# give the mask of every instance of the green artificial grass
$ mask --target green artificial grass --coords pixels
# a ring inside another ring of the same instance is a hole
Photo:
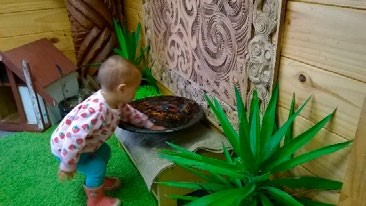
[[[161,95],[161,94],[157,87],[152,85],[142,85],[144,86],[140,86],[136,92],[135,99],[136,100],[146,97],[157,96]]]
[[[42,133],[20,132],[9,135],[0,139],[0,205],[3,206],[43,206],[50,205],[54,206],[85,205],[86,199],[82,186],[84,176],[79,174],[71,181],[60,182],[57,177],[58,163],[50,151],[49,140],[51,134],[55,127],[55,126]],[[120,177],[123,184],[121,189],[108,193],[110,195],[114,197],[118,197],[123,201],[123,205],[140,206],[138,205],[153,206],[157,205],[155,200],[151,193],[147,190],[145,183],[126,153],[119,145],[117,138],[113,135],[107,142],[110,146],[112,151],[112,156],[109,163],[107,171],[107,175]]]
[[[71,205],[85,205],[86,197],[82,187],[84,176],[79,173],[73,180],[61,182],[57,178],[58,163],[55,158],[51,153],[49,143],[50,136],[55,127],[54,126],[42,133],[23,132],[15,133],[0,139],[0,205],[3,206],[35,205],[39,206],[46,205],[60,206]],[[108,166],[107,175],[119,177],[123,184],[121,189],[108,193],[110,195],[114,197],[118,197],[123,201],[123,205],[140,205],[153,206],[157,205],[155,200],[151,193],[147,190],[145,183],[126,153],[119,145],[117,138],[113,135],[107,142],[110,146],[112,151],[112,156]]]
[[[9,135],[0,139],[0,206],[46,206],[50,205],[55,206],[73,206],[86,205],[86,197],[82,187],[84,179],[83,175],[79,174],[71,181],[60,182],[57,175],[58,167],[58,163],[53,155],[51,154],[49,142],[51,133],[57,126],[53,126],[43,133],[21,132]],[[122,188],[116,191],[106,193],[111,196],[120,198],[123,202],[123,206],[153,206],[157,205],[156,201],[147,188],[144,181],[124,150],[119,145],[117,138],[113,135],[107,142],[110,146],[112,151],[112,156],[108,165],[107,175],[119,177],[122,181]],[[145,97],[161,95],[159,91],[156,87],[148,85],[140,86],[134,99],[140,99]]]

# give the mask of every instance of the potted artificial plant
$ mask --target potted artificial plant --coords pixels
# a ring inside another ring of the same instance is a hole
[[[114,27],[117,38],[119,44],[119,48],[115,48],[114,51],[118,55],[123,57],[133,63],[136,67],[140,69],[142,76],[142,84],[149,84],[153,86],[157,86],[155,84],[156,82],[151,73],[150,67],[143,65],[143,61],[146,57],[150,49],[149,45],[139,50],[139,44],[141,33],[141,25],[142,24],[138,23],[136,30],[131,32],[127,30],[126,26],[122,26],[118,21],[114,20]]]
[[[342,186],[341,182],[319,177],[307,176],[286,177],[278,174],[284,173],[299,165],[349,146],[351,141],[330,145],[299,155],[295,155],[296,152],[314,138],[318,132],[333,116],[333,112],[300,135],[293,137],[291,131],[294,120],[304,108],[310,97],[302,104],[298,110],[294,112],[294,97],[288,119],[281,127],[276,127],[276,114],[278,95],[278,84],[274,89],[272,96],[262,118],[260,114],[260,103],[257,93],[253,93],[250,108],[245,108],[239,91],[235,88],[236,98],[236,107],[238,114],[239,128],[233,128],[217,99],[206,98],[210,107],[215,114],[221,125],[225,135],[232,147],[231,153],[223,146],[225,160],[206,157],[174,144],[168,143],[173,149],[162,149],[160,153],[161,157],[168,159],[200,177],[203,182],[159,182],[163,185],[203,191],[200,196],[173,196],[171,197],[188,201],[188,205],[223,205],[228,206],[243,205],[247,206],[254,205],[270,206],[275,205],[281,206],[316,205],[331,205],[292,195],[288,190],[295,189],[326,190],[339,190]]]

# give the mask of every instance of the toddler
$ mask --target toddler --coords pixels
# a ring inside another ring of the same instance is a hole
[[[84,189],[87,194],[87,206],[112,206],[121,204],[119,199],[105,196],[104,191],[111,190],[119,188],[121,183],[119,179],[115,177],[106,177],[106,169],[110,156],[110,148],[105,142],[112,134],[118,125],[120,121],[125,121],[140,127],[144,127],[153,130],[161,130],[165,127],[155,125],[149,120],[147,116],[138,111],[128,104],[134,97],[141,80],[141,73],[133,64],[119,56],[115,55],[109,58],[100,66],[97,77],[101,87],[101,89],[79,104],[62,120],[51,136],[51,150],[60,163],[58,174],[61,180],[73,178],[77,171],[85,175]]]

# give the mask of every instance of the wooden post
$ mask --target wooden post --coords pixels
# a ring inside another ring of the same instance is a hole
[[[360,206],[366,204],[366,99],[365,97],[358,125],[354,142],[352,148],[350,156],[348,162],[348,166],[344,180],[344,184],[341,193],[339,202],[338,206]]]
[[[25,78],[29,93],[30,94],[32,103],[36,117],[37,122],[39,130],[43,130],[44,128],[44,124],[38,100],[37,95],[34,90],[32,82],[31,77],[29,70],[29,64],[24,59],[22,62],[22,67]]]

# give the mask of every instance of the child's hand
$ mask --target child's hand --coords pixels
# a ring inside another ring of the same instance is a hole
[[[66,180],[70,180],[74,178],[76,172],[75,171],[69,172],[64,171],[60,169],[58,172],[59,179],[62,181]]]
[[[149,128],[152,130],[165,130],[166,128],[162,126],[154,125],[153,126]]]

